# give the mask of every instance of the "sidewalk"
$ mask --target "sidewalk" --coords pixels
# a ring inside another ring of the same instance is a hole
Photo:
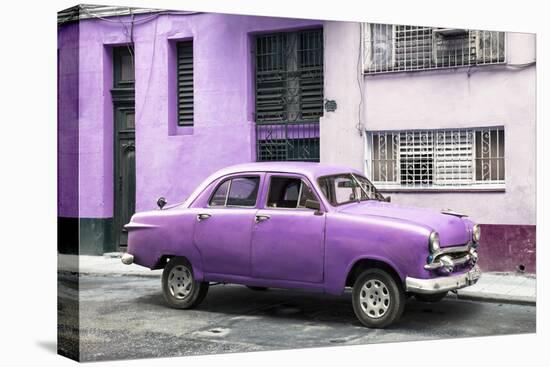
[[[536,276],[533,274],[524,274],[520,275],[515,273],[483,273],[478,282],[474,285],[458,290],[456,295],[460,299],[466,299],[483,301],[500,302],[522,304],[536,304]]]
[[[496,302],[527,304],[536,304],[536,275],[528,274],[519,275],[514,273],[483,273],[477,284],[458,290],[456,295],[450,294],[451,297],[455,297],[462,299]],[[68,272],[80,272],[80,274],[86,274],[120,276],[128,275],[137,276],[160,277],[163,270],[152,270],[136,265],[125,265],[121,263],[119,252],[100,256],[94,256],[58,255],[58,267],[59,271]]]

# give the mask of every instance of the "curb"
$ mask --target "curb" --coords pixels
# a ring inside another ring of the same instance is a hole
[[[475,301],[512,304],[523,305],[536,306],[536,298],[534,297],[524,296],[506,295],[491,293],[481,293],[475,292],[460,293],[460,290],[456,297],[457,299]]]
[[[162,273],[157,271],[153,272],[154,271],[144,272],[111,272],[105,271],[107,272],[88,271],[84,270],[82,271],[78,271],[67,269],[58,269],[57,274],[63,276],[72,276],[70,277],[79,276],[86,276],[117,277],[130,276],[134,277],[155,278],[160,278]]]

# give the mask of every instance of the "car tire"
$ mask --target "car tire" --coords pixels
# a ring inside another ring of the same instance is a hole
[[[356,316],[363,325],[370,328],[385,328],[398,320],[403,312],[405,303],[405,294],[399,283],[387,272],[381,269],[373,268],[364,271],[357,279],[353,287],[352,298],[353,308]]]
[[[195,307],[203,301],[208,291],[209,283],[196,281],[191,264],[185,258],[175,257],[170,259],[164,269],[162,276],[162,285],[163,295],[166,301],[171,307],[181,309],[190,309]]]
[[[445,298],[448,293],[449,292],[440,292],[442,293],[428,294],[415,294],[415,297],[418,301],[425,302],[433,303],[438,302]]]
[[[267,287],[255,286],[248,286],[246,287],[250,289],[250,290],[257,291],[265,291],[269,289]]]

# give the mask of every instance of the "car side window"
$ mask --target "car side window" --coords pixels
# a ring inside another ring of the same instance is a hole
[[[311,188],[304,181],[299,178],[293,177],[288,177],[272,176],[270,182],[269,193],[267,203],[267,207],[276,208],[304,208],[307,199],[318,201]]]
[[[220,184],[212,196],[209,202],[209,206],[214,207],[234,206],[253,207],[255,206],[259,187],[260,178],[256,176],[250,177],[239,177],[228,179]]]
[[[308,185],[303,181],[302,182],[302,187],[300,199],[298,205],[299,208],[305,208],[306,199],[307,200],[318,201],[310,186]]]
[[[214,194],[213,194],[209,203],[209,206],[225,206],[226,204],[227,195],[229,187],[231,180],[226,180],[220,185],[219,185]]]

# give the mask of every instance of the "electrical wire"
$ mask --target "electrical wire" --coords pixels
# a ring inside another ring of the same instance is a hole
[[[363,134],[363,125],[361,121],[361,115],[363,103],[363,95],[361,79],[362,77],[361,63],[362,55],[361,56],[362,50],[361,39],[362,33],[361,31],[362,29],[360,24],[359,29],[359,48],[357,60],[356,71],[356,75],[358,88],[360,96],[360,100],[358,108],[358,124],[357,122],[356,127],[361,137]]]
[[[120,19],[115,20],[103,17],[93,13],[84,7],[80,9],[82,10],[91,17],[104,21],[112,23],[123,24],[132,24],[130,23],[139,24],[155,19],[161,15],[194,15],[204,13],[202,12],[190,12],[180,11],[158,10],[151,10],[157,12],[149,17],[143,18],[138,18],[137,20],[125,21],[119,18]],[[121,14],[119,15],[114,15],[117,17],[121,17],[125,14]],[[128,8],[131,12],[133,8]]]

